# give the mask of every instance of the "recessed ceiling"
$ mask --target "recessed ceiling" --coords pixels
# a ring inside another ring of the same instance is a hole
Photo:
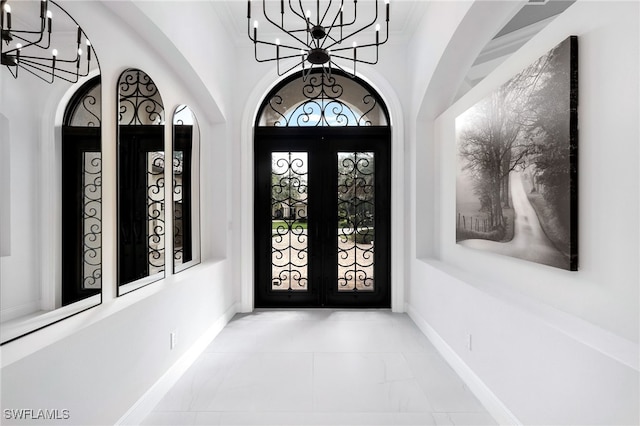
[[[573,4],[576,0],[530,0],[496,35],[483,49],[474,62],[458,92],[456,99],[462,96],[483,79],[512,54],[519,49],[542,29]]]
[[[539,1],[533,0],[524,6],[498,33],[495,38],[501,37],[507,34],[521,29],[528,26],[558,15],[564,11],[568,7],[576,1],[574,0],[559,0]]]

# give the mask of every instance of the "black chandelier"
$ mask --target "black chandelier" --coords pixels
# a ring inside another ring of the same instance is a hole
[[[81,77],[87,76],[90,70],[92,50],[90,42],[80,27],[76,25],[76,42],[68,49],[73,49],[74,53],[69,54],[69,57],[60,57],[58,50],[51,46],[53,22],[53,14],[49,7],[53,5],[58,8],[61,16],[67,16],[70,21],[75,22],[65,11],[52,1],[46,0],[40,0],[39,18],[33,28],[27,29],[15,29],[12,25],[12,10],[8,0],[1,0],[0,20],[1,26],[1,41],[0,46],[1,64],[6,66],[14,78],[18,78],[18,70],[22,69],[49,83],[53,83],[56,78],[75,83]],[[31,2],[20,2],[21,11],[28,11]],[[28,21],[29,16],[20,16],[21,20]],[[34,5],[32,13],[36,16],[37,9]]]
[[[379,46],[385,44],[389,37],[389,0],[384,0],[385,10],[386,33],[382,41],[380,34],[381,26],[378,22],[380,0],[361,2],[376,8],[373,18],[364,23],[358,21],[358,0],[353,0],[352,7],[345,8],[345,0],[316,0],[312,5],[316,16],[312,16],[312,9],[303,7],[303,0],[287,0],[288,5],[285,5],[285,0],[280,0],[280,19],[271,17],[267,11],[267,0],[262,0],[262,11],[267,22],[283,33],[284,40],[265,41],[258,38],[259,21],[251,22],[252,2],[249,0],[247,9],[248,31],[249,38],[254,44],[255,59],[259,62],[276,62],[278,76],[283,75],[301,65],[303,72],[303,77],[305,81],[313,68],[322,68],[323,73],[330,76],[332,67],[336,67],[351,76],[355,76],[357,63],[377,64]],[[346,72],[335,60],[340,59],[352,64],[353,73]],[[280,60],[297,59],[294,65],[285,70],[281,70]],[[371,40],[360,45],[354,40],[356,36]],[[375,26],[375,35],[367,34],[367,30]],[[271,47],[261,49],[258,55],[259,45]]]

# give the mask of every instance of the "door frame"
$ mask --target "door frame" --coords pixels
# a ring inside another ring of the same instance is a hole
[[[232,276],[235,281],[240,282],[240,293],[237,308],[239,312],[252,312],[254,308],[254,178],[254,128],[256,117],[265,97],[281,80],[274,81],[272,73],[265,73],[258,76],[252,90],[247,94],[240,129],[239,153],[232,148],[231,158],[240,158],[240,166],[233,176],[237,179],[239,196],[231,199],[234,211],[240,211],[239,225],[235,220],[229,222],[230,236],[233,235],[232,250],[233,255]],[[359,72],[358,76],[369,84],[386,104],[390,119],[391,135],[391,308],[392,312],[405,312],[405,296],[404,285],[407,265],[405,251],[415,253],[415,247],[405,246],[405,241],[411,241],[406,237],[405,220],[416,220],[414,215],[410,218],[406,217],[405,192],[411,194],[416,188],[404,188],[405,174],[413,171],[405,169],[405,164],[413,164],[405,159],[405,147],[404,116],[402,104],[393,86],[372,67],[364,67],[360,70],[365,70],[366,76]],[[345,67],[345,71],[352,71],[349,67]],[[221,131],[220,136],[224,137],[225,133]],[[407,200],[415,200],[414,196]]]

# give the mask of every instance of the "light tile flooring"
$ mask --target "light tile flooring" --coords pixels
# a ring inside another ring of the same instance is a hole
[[[497,424],[406,314],[395,314],[385,310],[264,310],[245,315],[236,315],[161,401],[144,421],[145,425],[454,425],[490,425]]]

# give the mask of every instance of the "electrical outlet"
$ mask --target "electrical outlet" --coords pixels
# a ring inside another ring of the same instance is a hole
[[[470,351],[472,351],[472,336],[473,335],[469,334],[467,336],[467,349]]]
[[[171,332],[170,335],[170,349],[174,349],[177,343],[177,336],[176,332]]]

